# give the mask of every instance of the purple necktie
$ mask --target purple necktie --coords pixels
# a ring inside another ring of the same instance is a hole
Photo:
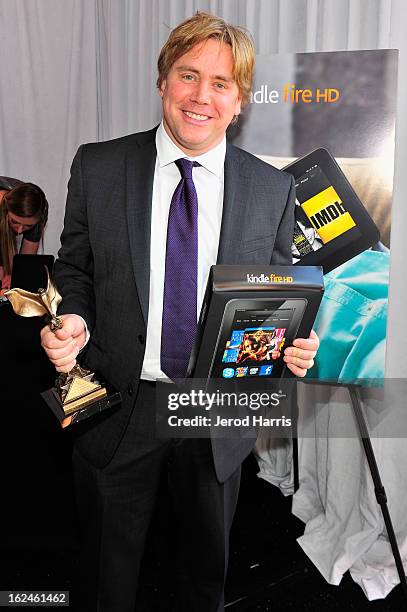
[[[181,179],[174,192],[169,211],[167,235],[161,346],[161,369],[170,379],[184,379],[197,329],[197,283],[198,237],[198,203],[196,190],[192,177],[192,168],[200,164],[183,158],[175,162],[181,174]]]

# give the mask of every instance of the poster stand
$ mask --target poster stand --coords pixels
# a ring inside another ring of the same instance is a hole
[[[407,582],[402,560],[395,534],[387,503],[387,496],[381,478],[365,419],[362,410],[361,402],[358,385],[350,384],[348,385],[342,385],[347,388],[349,392],[352,404],[354,416],[359,430],[361,440],[373,482],[377,502],[381,509],[389,540],[398,573],[403,594],[407,603]]]
[[[338,383],[334,386],[345,388],[348,390],[350,397],[355,420],[360,436],[361,441],[373,482],[376,500],[380,507],[386,528],[400,583],[403,595],[407,603],[407,579],[405,574],[402,560],[393,525],[387,503],[387,496],[381,478],[371,441],[365,418],[363,414],[359,390],[360,385],[352,384],[342,384]],[[298,491],[299,485],[298,433],[297,425],[298,421],[298,402],[296,397],[293,403],[293,436],[292,440],[293,446],[293,460],[294,492]],[[319,385],[323,381],[318,381]]]

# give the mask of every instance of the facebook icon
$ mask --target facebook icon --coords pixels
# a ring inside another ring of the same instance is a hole
[[[273,369],[273,365],[269,365],[267,366],[262,366],[260,369],[259,376],[267,376],[271,375],[272,369]]]

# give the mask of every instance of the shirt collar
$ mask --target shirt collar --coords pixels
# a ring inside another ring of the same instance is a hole
[[[171,139],[168,135],[164,127],[163,122],[161,122],[156,133],[156,143],[158,162],[160,167],[164,167],[180,158],[186,158],[197,162],[206,169],[220,178],[222,177],[226,152],[226,137],[224,137],[220,143],[210,150],[203,154],[192,157],[185,154]]]

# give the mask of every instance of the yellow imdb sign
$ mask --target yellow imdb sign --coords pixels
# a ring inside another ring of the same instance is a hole
[[[341,200],[333,187],[331,186],[301,204],[302,208],[310,220],[313,226],[318,233],[323,243],[325,244],[342,234],[356,225],[349,212],[345,210]]]

